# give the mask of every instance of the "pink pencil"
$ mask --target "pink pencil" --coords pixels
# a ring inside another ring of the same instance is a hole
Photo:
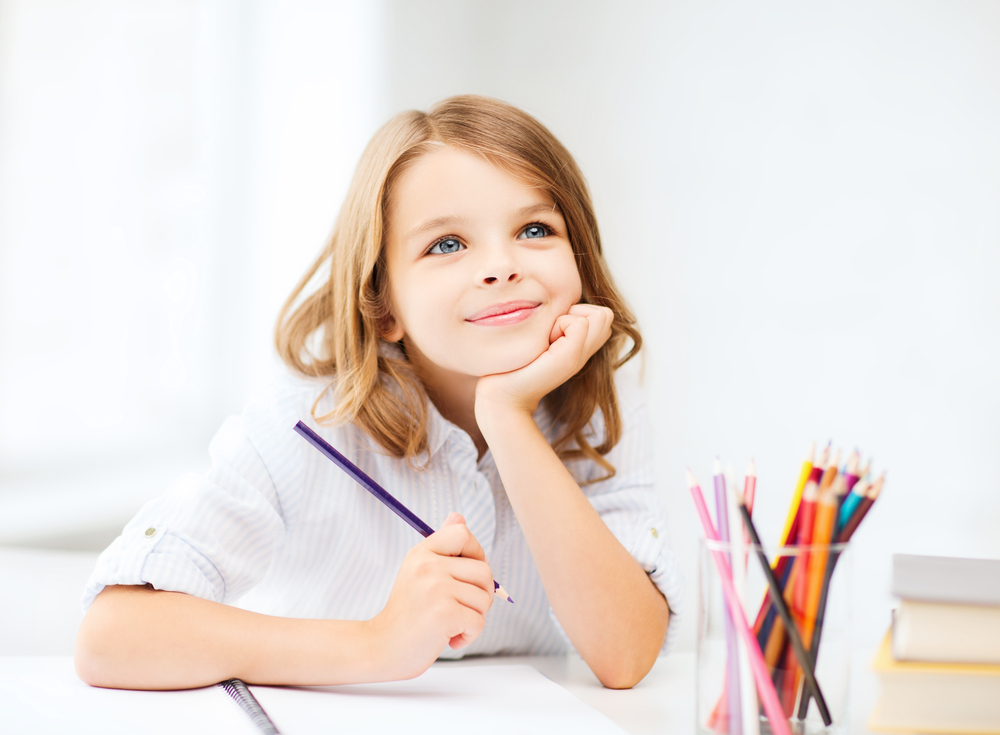
[[[711,554],[723,586],[724,596],[735,625],[749,653],[750,663],[759,693],[773,733],[777,735],[791,735],[787,720],[770,676],[758,643],[749,625],[733,585],[731,570],[724,553],[716,549]],[[687,481],[707,539],[718,544],[719,538],[712,521],[699,485],[692,472],[687,470]]]

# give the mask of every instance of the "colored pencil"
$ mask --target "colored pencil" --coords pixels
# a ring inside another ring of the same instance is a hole
[[[725,599],[739,633],[749,653],[751,666],[758,691],[763,701],[763,707],[773,733],[777,735],[791,735],[788,722],[784,715],[773,684],[768,673],[760,648],[748,624],[732,583],[732,574],[724,555],[718,549],[712,549],[711,555],[721,582]],[[687,475],[688,483],[706,538],[710,541],[719,542],[719,538],[713,525],[699,485],[689,469]]]
[[[728,732],[732,735],[742,735],[742,720],[740,704],[740,693],[737,634],[732,615],[724,609],[724,624],[727,646],[727,688],[729,723]],[[731,543],[726,484],[720,461],[716,459],[713,470],[717,525],[720,539],[725,543]],[[730,553],[728,561],[732,569],[736,561]]]
[[[855,449],[848,458],[845,474],[848,493],[862,476],[859,474],[860,456],[859,449]]]
[[[801,569],[796,573],[795,583],[792,589],[792,605],[793,617],[800,621],[804,611],[807,588],[807,577],[805,573],[809,555],[807,548],[811,543],[814,526],[816,506],[819,497],[820,489],[815,482],[810,480],[804,490],[800,507],[800,516],[799,531],[796,543],[799,547],[804,547],[794,559],[793,564]]]
[[[754,507],[756,483],[756,468],[754,459],[751,458],[745,477],[743,496],[743,501],[752,517]]]
[[[357,482],[425,538],[434,533],[434,529],[425,523],[353,463],[301,421],[295,425],[294,430]],[[501,585],[494,579],[494,594],[513,604],[513,601]]]
[[[791,531],[792,525],[796,517],[803,490],[809,478],[813,467],[815,456],[815,440],[811,445],[808,453],[801,467],[798,479],[797,478],[792,500],[781,537],[782,546],[786,543]]]
[[[869,489],[866,495],[845,525],[839,532],[837,538],[838,542],[845,543],[849,540],[868,511],[877,498],[881,490],[885,477],[885,472]]]
[[[819,706],[826,726],[830,725],[832,721],[820,688],[815,676],[812,665],[783,596],[782,590],[764,550],[751,518],[745,507],[740,505],[743,521],[750,533],[755,553],[760,562],[766,578],[771,598],[787,630],[791,646],[804,674],[808,686]]]
[[[838,486],[847,484],[842,474],[834,482],[821,496],[817,506],[815,523],[811,543],[815,549],[810,555],[808,566],[808,585],[803,632],[803,639],[811,640],[820,598],[822,583],[828,561],[828,548],[833,536],[837,510],[836,498],[838,494]]]
[[[867,488],[867,484],[863,482],[858,482],[847,495],[840,508],[837,519],[837,529],[844,528],[856,509],[865,498],[865,492]]]
[[[830,453],[832,442],[829,442],[822,452],[819,462],[813,465],[806,484],[810,481],[819,484],[825,471],[829,465]],[[801,519],[802,507],[801,494],[797,503],[793,500],[793,504],[797,505],[794,519],[788,532],[781,537],[781,545],[796,544],[799,531],[799,526]],[[777,561],[778,565],[790,563],[795,557],[782,556]]]
[[[813,629],[810,650],[811,659],[814,664],[818,659],[819,648],[821,639],[829,588],[833,573],[843,549],[833,549],[831,553],[825,574],[818,608],[816,621]],[[875,485],[871,486],[861,504],[855,512],[849,524],[838,531],[835,542],[837,546],[843,545],[849,542],[861,521],[879,495],[885,477],[884,472]],[[810,696],[810,692],[803,692],[797,716],[800,721],[806,718]],[[855,487],[868,488],[867,484],[862,480]]]
[[[726,476],[727,516],[737,528],[730,528],[733,582],[741,607],[746,610],[746,588],[748,555],[747,532],[740,518],[738,507],[743,501],[742,495],[738,489],[732,467],[728,464]],[[748,654],[744,646],[738,646],[737,657],[739,676],[739,692],[741,727],[742,735],[759,735],[759,706],[752,677]]]

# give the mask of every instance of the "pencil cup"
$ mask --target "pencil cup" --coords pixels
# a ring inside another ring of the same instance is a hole
[[[851,614],[852,566],[849,544],[773,547],[718,542],[702,539],[699,546],[697,639],[696,644],[696,732],[701,734],[768,735],[773,731],[763,709],[748,656],[735,622],[731,620],[713,554],[720,553],[729,561],[737,594],[744,587],[743,604],[746,620],[753,630],[791,731],[799,735],[842,735],[847,732]],[[774,605],[760,555],[762,551],[770,565],[774,583],[784,590],[785,611]],[[782,621],[783,614],[795,622],[801,647],[796,654],[796,642]],[[812,676],[799,664],[802,656],[811,660]],[[812,692],[820,692],[822,707]]]

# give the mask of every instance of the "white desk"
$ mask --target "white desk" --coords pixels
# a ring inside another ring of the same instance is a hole
[[[242,733],[260,735],[249,719],[234,706],[228,706],[221,690],[211,688],[182,692],[131,692],[90,688],[76,677],[70,656],[50,657],[0,657],[0,731],[40,733],[139,733],[151,735],[158,733]],[[694,732],[694,659],[692,653],[679,653],[660,658],[648,676],[632,690],[618,691],[603,689],[581,659],[574,657],[524,657],[490,658],[434,664],[447,667],[507,664],[529,664],[631,733],[668,735]],[[874,675],[868,670],[869,653],[856,655],[852,673],[850,733],[867,733],[864,724],[876,698]]]

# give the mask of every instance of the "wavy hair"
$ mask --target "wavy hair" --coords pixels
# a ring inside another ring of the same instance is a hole
[[[603,456],[620,440],[622,429],[613,372],[640,351],[641,338],[632,315],[615,288],[604,259],[596,219],[586,181],[572,156],[542,124],[520,109],[492,98],[464,95],[443,100],[427,112],[409,111],[395,116],[376,133],[365,149],[327,244],[293,290],[280,311],[275,331],[277,352],[289,367],[307,376],[330,376],[335,408],[327,414],[316,415],[319,398],[311,410],[318,423],[355,423],[391,456],[414,459],[428,448],[426,392],[406,357],[380,348],[384,326],[391,312],[384,251],[388,206],[394,183],[408,164],[442,144],[479,154],[500,168],[549,194],[563,215],[582,282],[582,303],[609,307],[614,313],[611,336],[578,373],[542,399],[558,430],[552,447],[563,460],[590,458],[612,476],[615,470]],[[603,413],[604,437],[588,436],[587,427],[598,408]]]

